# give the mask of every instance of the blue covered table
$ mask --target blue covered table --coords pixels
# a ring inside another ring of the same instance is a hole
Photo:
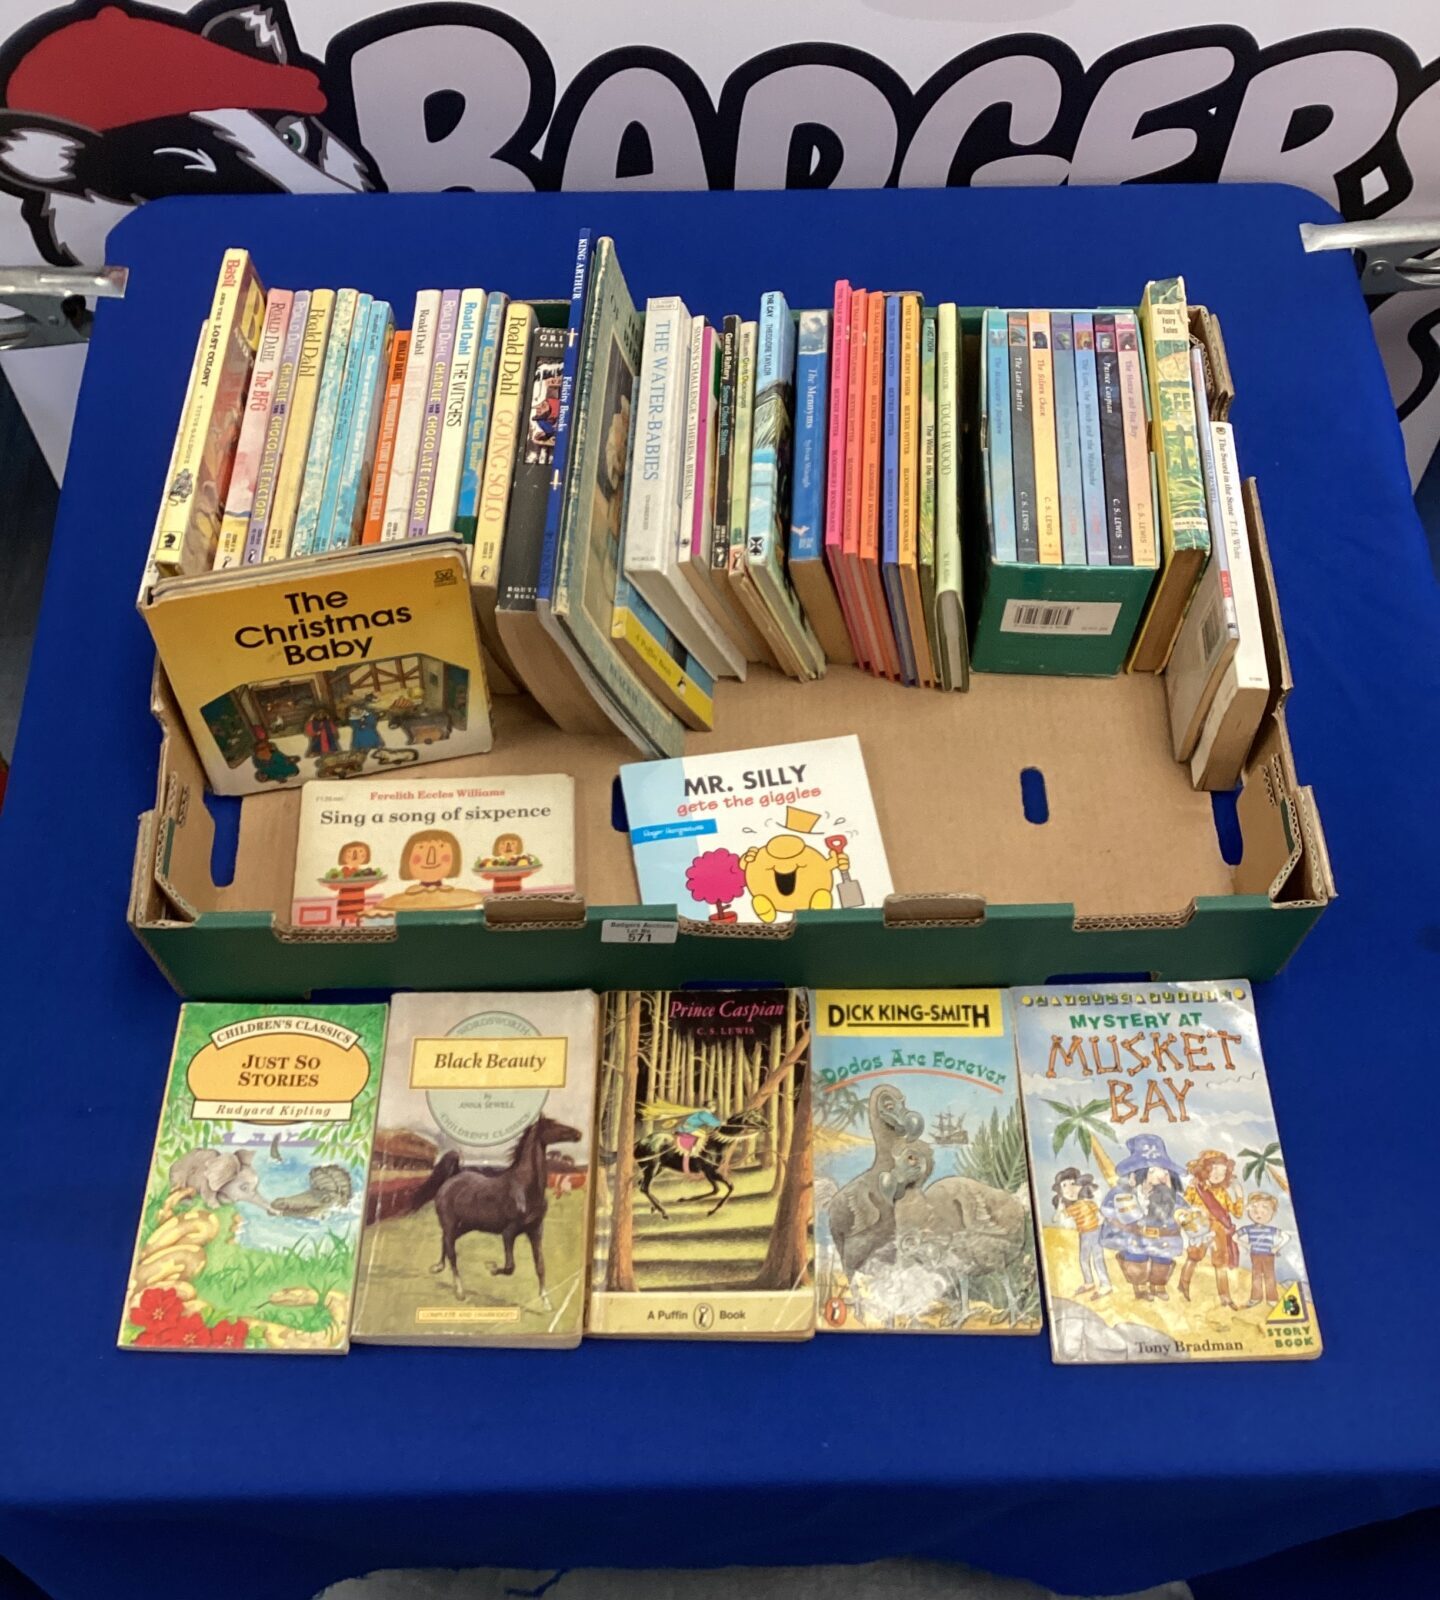
[[[1408,492],[1400,438],[1352,267],[1342,256],[1305,257],[1296,228],[1330,214],[1318,200],[1286,188],[1133,188],[808,194],[214,199],[147,204],[114,233],[110,258],[133,269],[127,299],[101,305],[75,432],[0,849],[8,912],[3,970],[3,1312],[0,1316],[0,1552],[61,1600],[182,1593],[218,1600],[305,1596],[339,1577],[391,1565],[727,1564],[859,1560],[905,1552],[958,1558],[1074,1591],[1117,1590],[1228,1565],[1439,1500],[1433,1007],[1440,941],[1440,856],[1433,839],[1440,603]],[[1289,716],[1301,776],[1317,794],[1342,898],[1259,1001],[1263,1036],[1327,1352],[1315,1364],[1056,1369],[1043,1339],[823,1339],[797,1347],[592,1342],[571,1355],[357,1348],[345,1359],[191,1360],[117,1352],[113,1342],[178,1002],[123,923],[137,814],[151,803],[158,735],[147,708],[151,650],[132,601],[194,342],[222,249],[245,243],[275,284],[357,284],[407,310],[417,286],[479,282],[529,295],[565,294],[578,225],[613,233],[635,298],[674,291],[715,316],[782,285],[795,305],[828,304],[834,276],[977,304],[1133,304],[1147,278],[1179,272],[1222,319],[1240,396],[1234,415],[1245,469],[1260,478],[1297,687]]]

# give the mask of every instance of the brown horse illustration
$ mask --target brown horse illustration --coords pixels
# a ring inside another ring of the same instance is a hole
[[[437,1275],[450,1266],[457,1300],[466,1297],[455,1251],[458,1240],[469,1232],[491,1233],[503,1240],[504,1265],[490,1265],[492,1275],[512,1275],[515,1270],[515,1241],[521,1234],[528,1238],[543,1306],[551,1308],[546,1290],[543,1254],[543,1226],[548,1207],[546,1149],[549,1145],[581,1140],[581,1131],[543,1115],[522,1133],[511,1163],[505,1168],[464,1167],[456,1151],[446,1151],[414,1196],[409,1209],[413,1212],[433,1198],[442,1234],[441,1259],[430,1269]]]

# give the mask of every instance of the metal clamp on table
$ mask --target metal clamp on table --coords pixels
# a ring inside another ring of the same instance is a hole
[[[129,270],[120,266],[95,269],[48,267],[0,267],[0,301],[17,314],[0,318],[0,350],[32,349],[85,342],[89,340],[94,314],[87,303],[90,299],[124,297]]]
[[[1388,221],[1371,221],[1335,224],[1301,224],[1299,230],[1306,253],[1330,250],[1346,250],[1356,253],[1364,294],[1379,295],[1403,291],[1440,288],[1440,220],[1405,218]]]

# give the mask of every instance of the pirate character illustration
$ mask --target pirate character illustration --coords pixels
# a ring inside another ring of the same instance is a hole
[[[1093,1295],[1098,1299],[1113,1291],[1101,1244],[1101,1211],[1094,1198],[1095,1180],[1091,1173],[1082,1173],[1076,1167],[1066,1167],[1056,1175],[1052,1190],[1052,1204],[1058,1224],[1076,1230],[1082,1285],[1076,1297]]]
[[[803,837],[814,833],[820,815],[794,806],[788,806],[784,826],[787,831],[767,841],[763,846],[749,848],[739,859],[755,914],[763,923],[773,923],[781,913],[791,915],[800,910],[828,910],[832,908],[834,874],[849,872],[849,856],[833,849],[824,855]]]
[[[1251,1265],[1251,1293],[1244,1307],[1249,1310],[1263,1302],[1273,1306],[1280,1302],[1276,1276],[1276,1259],[1292,1237],[1288,1232],[1274,1226],[1279,1204],[1277,1196],[1258,1190],[1249,1196],[1244,1209],[1248,1222],[1236,1231],[1248,1248]]]
[[[1209,1252],[1214,1271],[1217,1297],[1221,1305],[1233,1310],[1228,1271],[1238,1266],[1238,1251],[1235,1240],[1236,1223],[1243,1210],[1243,1197],[1234,1184],[1235,1166],[1233,1159],[1216,1149],[1205,1149],[1187,1165],[1190,1180],[1185,1191],[1185,1200],[1191,1208],[1202,1214],[1209,1226]],[[1187,1237],[1186,1261],[1181,1273],[1179,1286],[1181,1295],[1188,1301],[1195,1270],[1206,1254],[1206,1243],[1200,1239]]]
[[[1162,1137],[1144,1133],[1127,1139],[1128,1154],[1116,1165],[1116,1182],[1100,1205],[1107,1222],[1101,1242],[1116,1250],[1122,1273],[1138,1300],[1168,1299],[1168,1283],[1184,1244],[1177,1214],[1184,1174],[1169,1155]]]

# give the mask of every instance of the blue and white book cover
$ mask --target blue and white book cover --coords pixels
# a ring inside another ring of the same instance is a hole
[[[882,445],[882,492],[883,580],[904,681],[913,685],[917,680],[915,657],[910,637],[899,563],[899,446],[902,295],[892,294],[886,296]]]
[[[364,363],[364,350],[373,298],[362,292],[357,299],[339,391],[317,523],[312,548],[317,552],[328,550],[333,544],[335,512],[346,459],[355,422],[361,369]]]
[[[997,561],[1017,561],[1017,549],[1011,432],[1010,370],[1007,321],[1004,312],[991,309],[984,313],[986,412],[988,423],[988,482],[992,543]]]
[[[1071,313],[1054,312],[1051,318],[1051,338],[1061,527],[1062,559],[1065,564],[1086,565],[1083,496],[1081,474],[1076,367]]]
[[[674,905],[681,915],[723,923],[773,924],[792,921],[797,913],[880,907],[893,888],[859,739],[850,734],[830,739],[624,765],[620,777],[641,900],[646,905]]]
[[[788,515],[792,458],[796,341],[794,320],[784,294],[774,290],[763,295],[758,328],[756,382],[749,494],[747,559],[757,562],[778,562],[785,549],[785,526]]]
[[[318,549],[321,511],[344,374],[360,295],[350,288],[337,291],[329,340],[325,350],[290,553],[295,556],[315,554]]]
[[[383,405],[386,366],[393,329],[392,309],[388,301],[376,300],[369,308],[361,349],[353,414],[341,468],[327,548],[344,548],[354,543],[365,512],[365,494],[373,467],[380,416]]]
[[[819,559],[822,553],[828,440],[827,431],[830,327],[831,315],[828,310],[800,311],[797,347],[795,444],[789,555],[792,562]]]
[[[1077,395],[1077,410],[1081,463],[1086,558],[1088,565],[1110,565],[1100,427],[1099,393],[1092,313],[1077,313],[1073,317]]]
[[[483,478],[501,335],[510,297],[502,292],[494,292],[487,297],[467,427],[468,431],[457,506],[456,527],[467,540],[473,541],[478,511],[479,496]]]

